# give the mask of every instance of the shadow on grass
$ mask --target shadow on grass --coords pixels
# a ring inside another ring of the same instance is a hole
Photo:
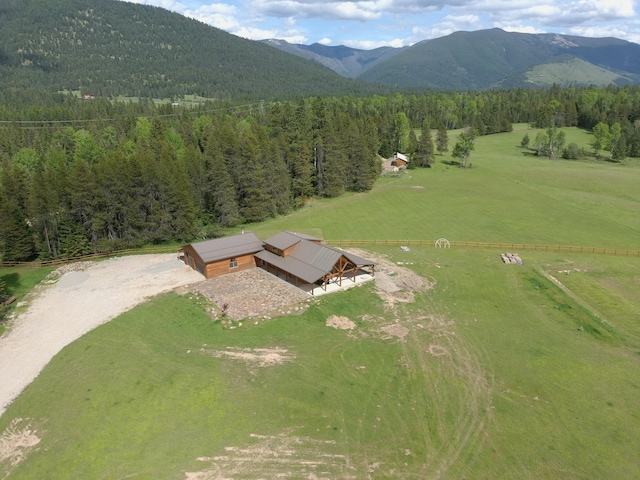
[[[537,153],[535,151],[527,150],[522,152],[522,155],[526,157],[538,157]]]
[[[5,283],[5,293],[9,295],[13,295],[18,287],[20,286],[20,277],[18,273],[14,272],[0,276],[0,283],[3,282]]]

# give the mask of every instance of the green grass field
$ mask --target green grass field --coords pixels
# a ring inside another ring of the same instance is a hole
[[[0,418],[0,433],[29,428],[42,439],[16,467],[0,455],[0,477],[13,479],[122,478],[159,479],[198,478],[275,478],[278,473],[293,478],[464,478],[591,479],[640,477],[640,402],[640,258],[561,253],[521,252],[524,265],[503,265],[497,251],[378,247],[376,251],[408,266],[434,283],[432,290],[416,296],[415,303],[386,307],[371,285],[320,298],[303,314],[233,327],[209,320],[196,298],[167,294],[150,301],[87,334],[63,350]],[[557,244],[640,249],[640,169],[637,165],[543,160],[526,155],[518,146],[524,130],[478,139],[471,160],[474,168],[462,170],[439,163],[432,169],[409,172],[404,178],[382,179],[370,193],[314,202],[310,207],[250,228],[263,237],[281,229],[304,231],[329,238],[436,239]],[[230,358],[224,352],[260,352],[256,349],[278,349],[284,362],[266,366]],[[358,325],[352,334],[324,326],[328,315],[346,315]],[[397,323],[408,329],[404,339],[387,338],[380,328]],[[574,129],[567,131],[568,140],[586,145],[588,134]]]

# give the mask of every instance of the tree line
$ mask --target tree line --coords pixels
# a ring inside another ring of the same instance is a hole
[[[390,158],[397,151],[409,153],[416,167],[429,167],[435,160],[435,151],[448,151],[448,129],[467,127],[452,152],[465,165],[475,136],[510,131],[514,122],[528,122],[549,132],[546,148],[559,149],[557,130],[566,125],[594,129],[594,137],[610,143],[615,138],[616,150],[627,156],[640,156],[640,91],[639,87],[579,88],[552,88],[547,89],[457,93],[440,92],[363,97],[315,97],[289,101],[239,105],[211,101],[191,110],[142,99],[137,102],[114,102],[104,98],[83,100],[67,95],[38,95],[15,102],[0,97],[0,245],[4,261],[69,257],[170,241],[184,242],[219,235],[222,229],[289,213],[314,196],[335,197],[347,191],[368,191],[380,174],[380,157]]]
[[[374,123],[350,116],[340,102],[327,102],[319,97],[294,103],[274,104],[251,115],[233,115],[227,112],[193,115],[188,110],[168,117],[155,110],[150,117],[133,115],[127,110],[114,122],[86,122],[80,127],[43,126],[22,128],[20,124],[5,124],[0,130],[0,229],[4,261],[69,257],[154,243],[189,240],[214,236],[223,228],[285,214],[300,206],[311,196],[334,197],[346,191],[365,191],[371,188],[381,171],[377,154],[380,142]]]

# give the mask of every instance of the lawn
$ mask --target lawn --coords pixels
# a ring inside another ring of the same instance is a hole
[[[261,237],[283,229],[320,230],[326,239],[417,239],[434,240],[444,237],[450,240],[463,241],[566,245],[591,247],[637,249],[640,236],[640,167],[614,164],[608,162],[552,160],[536,157],[518,146],[525,132],[535,139],[536,130],[524,130],[519,126],[513,133],[479,137],[471,157],[472,169],[460,169],[443,163],[452,159],[449,155],[438,156],[434,168],[411,170],[403,178],[381,178],[371,193],[349,194],[339,198],[314,201],[310,206],[290,215],[247,227]],[[588,133],[577,129],[566,129],[568,140],[587,147]],[[455,134],[451,134],[451,144],[455,143]]]
[[[561,253],[521,252],[523,265],[503,265],[497,251],[453,249],[376,247],[376,251],[430,279],[434,287],[409,304],[384,305],[371,284],[315,300],[304,314],[233,325],[210,321],[196,297],[169,294],[157,297],[91,332],[64,349],[0,418],[0,432],[33,430],[41,439],[24,462],[14,467],[0,455],[0,476],[12,479],[120,478],[161,479],[198,478],[274,478],[281,473],[293,478],[579,478],[640,478],[640,403],[640,258]],[[604,162],[547,160],[529,156],[518,146],[524,130],[477,139],[471,169],[461,170],[439,161],[433,169],[412,171],[404,177],[381,179],[372,192],[319,201],[289,216],[250,227],[263,238],[280,229],[303,231],[328,238],[435,239],[559,244],[639,249],[640,217],[639,167]],[[347,315],[358,327],[350,333],[325,326],[329,315]],[[386,335],[382,327],[399,324],[407,330],[402,338]],[[587,133],[571,128],[568,140],[587,144]],[[258,353],[267,351],[277,360],[260,366]]]

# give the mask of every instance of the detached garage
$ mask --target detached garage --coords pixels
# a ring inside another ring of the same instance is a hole
[[[263,250],[263,244],[254,233],[247,233],[238,235],[189,244],[182,247],[179,251],[179,255],[183,255],[184,262],[208,278],[251,268],[256,266],[254,254]]]

